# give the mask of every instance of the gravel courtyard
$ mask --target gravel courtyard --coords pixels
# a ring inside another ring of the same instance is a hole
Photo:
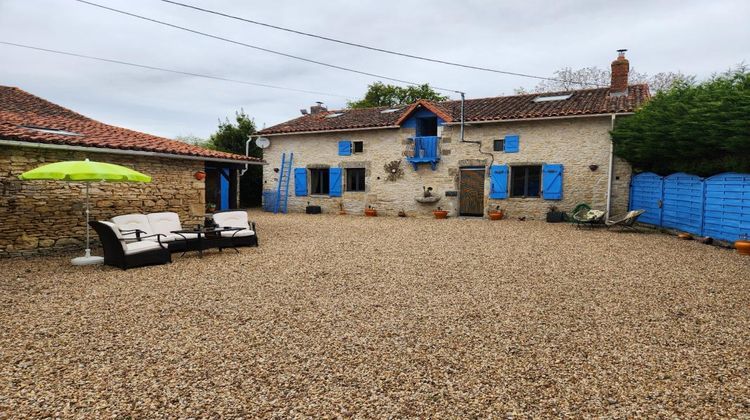
[[[174,264],[123,271],[107,267],[72,267],[65,258],[0,259],[0,418],[57,416],[74,417],[458,417],[607,416],[750,417],[750,259],[731,251],[654,233],[641,234],[578,230],[569,225],[514,221],[401,219],[384,217],[280,215],[253,212],[250,217],[258,222],[261,247],[198,256],[174,256]]]

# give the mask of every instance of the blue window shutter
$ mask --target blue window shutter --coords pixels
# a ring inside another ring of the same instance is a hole
[[[543,198],[547,200],[561,200],[563,197],[563,174],[564,170],[562,164],[543,164],[542,169]]]
[[[508,192],[508,165],[492,165],[490,168],[490,191],[489,198],[494,199],[503,199],[507,198]]]
[[[508,135],[504,137],[504,152],[509,153],[515,153],[519,152],[519,135]]]
[[[342,168],[330,168],[329,173],[329,197],[340,197],[342,194]]]
[[[341,156],[350,156],[352,152],[352,145],[351,141],[345,140],[343,140],[338,142],[338,155]]]
[[[307,168],[295,168],[294,173],[295,196],[307,196]]]

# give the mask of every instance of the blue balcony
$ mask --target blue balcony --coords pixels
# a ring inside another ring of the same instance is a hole
[[[439,142],[440,138],[437,136],[419,136],[410,138],[413,142],[413,156],[407,157],[407,161],[413,165],[415,172],[418,168],[418,165],[428,163],[431,165],[431,169],[435,170],[440,159],[439,152]]]

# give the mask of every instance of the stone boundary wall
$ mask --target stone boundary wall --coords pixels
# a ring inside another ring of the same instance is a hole
[[[600,209],[605,208],[610,145],[609,134],[611,120],[609,116],[537,121],[524,121],[467,125],[464,139],[481,142],[483,154],[478,151],[478,144],[460,143],[459,125],[443,126],[441,136],[441,160],[434,172],[428,165],[421,165],[417,171],[405,161],[404,154],[410,145],[406,138],[414,135],[414,129],[384,129],[331,133],[273,136],[270,147],[264,150],[264,157],[269,164],[264,167],[264,189],[275,189],[279,174],[272,169],[280,167],[282,152],[294,152],[294,167],[314,167],[319,164],[334,167],[364,167],[366,171],[366,192],[347,192],[344,185],[342,197],[314,196],[298,197],[294,196],[294,179],[290,181],[289,211],[303,212],[307,204],[320,205],[325,213],[338,213],[340,202],[350,214],[361,214],[368,205],[374,206],[380,215],[396,215],[401,209],[411,216],[432,217],[432,210],[439,206],[453,216],[458,215],[459,197],[445,197],[445,191],[457,191],[459,187],[459,168],[467,166],[483,166],[490,161],[490,153],[496,164],[526,164],[559,163],[564,164],[563,200],[545,200],[541,198],[512,198],[491,201],[488,197],[490,186],[489,175],[485,179],[485,210],[499,206],[510,217],[524,216],[533,219],[543,219],[551,205],[568,212],[577,204],[584,202]],[[617,214],[627,210],[631,167],[625,160],[615,158],[612,198],[612,213]],[[509,134],[519,134],[521,150],[517,153],[492,152],[493,141]],[[338,156],[337,144],[339,140],[363,141],[365,151],[347,156]],[[395,181],[388,181],[384,165],[400,158],[405,176]],[[438,203],[431,205],[417,203],[414,198],[421,194],[423,186],[433,187],[435,193],[442,197]],[[589,165],[598,165],[593,172]]]
[[[205,205],[205,183],[194,178],[195,172],[204,170],[204,162],[191,160],[144,157],[112,154],[76,152],[25,147],[1,147],[0,152],[0,257],[48,254],[84,249],[85,240],[84,183],[48,181],[21,181],[16,177],[21,173],[45,164],[59,161],[88,159],[126,166],[152,176],[152,183],[90,183],[91,220],[105,220],[120,214],[173,211],[179,214],[183,224],[194,224],[202,221]],[[92,243],[98,242],[96,233],[92,230]]]

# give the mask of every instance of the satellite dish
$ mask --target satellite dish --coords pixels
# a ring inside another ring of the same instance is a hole
[[[258,147],[262,149],[268,148],[270,145],[270,141],[268,138],[262,137],[260,137],[256,139],[255,142]]]

